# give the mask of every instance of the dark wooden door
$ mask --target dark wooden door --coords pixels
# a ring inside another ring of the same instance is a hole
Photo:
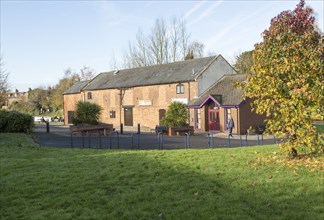
[[[166,110],[164,109],[159,109],[159,122],[161,122],[161,120],[165,117],[166,113]]]
[[[68,111],[68,124],[72,124],[72,118],[74,114],[74,111]]]
[[[220,130],[220,125],[219,110],[213,110],[209,109],[208,119],[209,125],[209,130],[218,130],[216,131]]]
[[[125,107],[124,110],[124,125],[127,126],[133,126],[133,108],[131,107]]]

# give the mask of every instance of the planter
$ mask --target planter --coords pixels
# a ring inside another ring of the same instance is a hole
[[[182,136],[186,134],[187,132],[190,135],[194,135],[194,127],[192,126],[185,126],[183,127],[169,127],[168,130],[168,136],[177,136],[182,135]]]
[[[113,130],[113,125],[111,124],[102,124],[94,125],[84,124],[80,124],[82,125],[70,126],[70,131],[71,133],[80,134],[82,135],[85,134],[96,132],[100,133],[106,136],[107,135],[109,135]]]

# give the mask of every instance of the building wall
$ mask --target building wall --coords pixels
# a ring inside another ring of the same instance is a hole
[[[239,109],[234,107],[230,107],[232,108],[221,108],[222,110],[222,116],[223,116],[221,120],[221,131],[226,132],[228,130],[227,127],[228,120],[227,111],[231,112],[230,113],[229,115],[233,118],[234,123],[234,127],[232,132],[235,133],[239,133],[240,131],[240,124],[239,117],[238,112],[239,114]]]
[[[17,102],[24,101],[28,101],[28,94],[30,93],[26,92],[17,92],[19,93],[15,92],[17,93],[10,93],[8,96],[7,100],[5,104],[7,105],[5,106],[10,106],[12,103]]]
[[[246,102],[240,106],[239,113],[240,127],[240,133],[245,135],[247,130],[250,126],[257,131],[257,126],[259,125],[263,125],[265,124],[264,119],[265,121],[265,116],[263,115],[259,115],[253,112],[252,113],[252,109],[250,105],[250,101],[248,101]]]
[[[227,75],[236,74],[235,70],[232,67],[221,55],[216,58],[216,62],[214,62],[203,72],[204,73],[197,78],[199,87],[198,90],[198,95],[200,95],[207,90],[221,78],[222,76]]]
[[[67,125],[68,123],[68,112],[71,111],[75,111],[76,107],[76,103],[84,99],[83,96],[84,94],[82,93],[78,93],[80,94],[71,94],[65,95],[63,96],[64,104],[64,124]]]
[[[133,125],[135,128],[139,122],[143,128],[149,128],[153,129],[157,125],[159,125],[159,110],[163,109],[167,110],[172,101],[186,101],[187,103],[194,97],[198,95],[198,89],[197,82],[183,82],[184,90],[184,94],[176,94],[176,88],[179,83],[137,87],[119,90],[120,89],[112,89],[88,91],[84,91],[85,100],[98,104],[103,108],[100,120],[105,123],[109,123],[114,125],[114,127],[119,127],[122,122],[124,125],[124,107],[133,107]],[[76,95],[64,95],[64,110],[65,118],[67,118],[67,112],[75,110],[75,103],[80,100],[82,100],[82,95]],[[92,96],[91,100],[87,99],[87,92],[91,92]],[[115,118],[111,118],[110,114],[113,110],[115,113]],[[191,124],[190,120],[195,116],[191,112],[189,118],[190,125]],[[120,94],[122,94],[122,103],[121,98]]]
[[[233,118],[235,126],[233,130],[233,133],[238,133],[239,131],[239,119],[238,114],[239,110],[236,108],[224,108],[220,107],[219,109],[220,125],[220,131],[222,132],[226,132],[227,130],[227,122],[226,113],[227,109],[230,109],[231,115],[232,119]],[[209,131],[208,111],[208,105],[206,105],[201,108],[201,113],[202,111],[201,117],[203,118],[202,123],[202,131]]]

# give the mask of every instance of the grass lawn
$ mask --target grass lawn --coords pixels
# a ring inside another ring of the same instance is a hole
[[[143,151],[76,149],[58,149],[39,147],[34,144],[30,136],[22,134],[0,134],[1,185],[0,206],[1,220],[10,219],[146,219],[150,220],[159,219],[183,220],[193,219],[197,220],[214,219],[324,219],[324,210],[323,157],[307,160],[292,167],[292,162],[283,160],[276,146],[271,146],[224,149],[152,151]]]

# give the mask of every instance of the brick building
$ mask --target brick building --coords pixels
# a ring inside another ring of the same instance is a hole
[[[28,101],[28,98],[29,92],[19,92],[16,88],[15,92],[12,92],[8,93],[7,97],[6,98],[5,102],[3,106],[0,106],[1,108],[6,109],[12,104],[16,102],[23,101]]]
[[[64,112],[65,124],[70,124],[75,107],[76,102],[81,100],[93,102],[99,104],[103,109],[100,120],[106,123],[110,123],[118,128],[122,122],[125,127],[136,127],[139,122],[142,128],[155,128],[164,116],[169,104],[174,101],[178,101],[187,104],[190,112],[189,122],[195,129],[204,131],[213,130],[224,131],[226,128],[225,123],[229,114],[235,115],[237,125],[234,132],[240,132],[246,128],[245,121],[249,121],[248,125],[254,126],[261,123],[257,120],[254,124],[250,124],[254,120],[247,120],[248,118],[257,117],[250,111],[248,103],[241,99],[242,92],[235,88],[232,83],[236,80],[241,80],[243,76],[237,74],[230,64],[220,55],[209,57],[196,59],[160,65],[115,71],[101,73],[90,81],[79,82],[74,85],[68,90],[64,92]]]

